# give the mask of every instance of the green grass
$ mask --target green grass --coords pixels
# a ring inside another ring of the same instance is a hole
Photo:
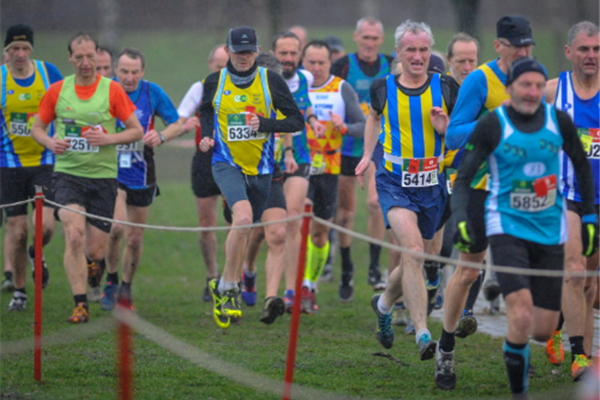
[[[357,268],[355,280],[356,295],[352,304],[340,304],[337,295],[337,284],[322,284],[318,295],[319,313],[314,316],[302,316],[294,382],[331,393],[374,398],[445,399],[499,398],[509,394],[504,362],[501,356],[502,340],[479,334],[457,342],[458,387],[453,393],[436,390],[433,380],[433,361],[419,362],[415,339],[396,329],[397,340],[389,353],[408,365],[404,366],[371,354],[384,351],[374,337],[375,318],[368,303],[372,293],[367,283],[368,244],[355,241],[353,255]],[[148,231],[145,237],[145,250],[133,289],[136,310],[139,316],[163,329],[186,343],[222,360],[244,368],[261,376],[283,381],[290,322],[288,314],[267,327],[259,322],[260,309],[244,307],[242,324],[221,332],[212,320],[211,305],[201,302],[205,273],[195,234]],[[43,331],[45,335],[57,335],[73,343],[43,347],[43,384],[33,381],[33,341],[30,349],[19,354],[3,355],[0,361],[0,398],[49,399],[104,399],[116,397],[115,342],[116,335],[113,329],[81,339],[76,334],[86,326],[69,326],[65,321],[73,307],[70,289],[62,266],[63,238],[57,233],[45,253],[51,272],[50,285],[44,290]],[[138,334],[134,339],[136,399],[209,399],[275,399],[281,397],[249,389],[170,353]],[[189,182],[190,150],[163,148],[157,151],[161,195],[151,208],[149,223],[176,226],[193,226],[197,218]],[[530,383],[530,392],[546,400],[570,398],[574,387],[570,380],[568,364],[556,369],[547,363],[542,346],[532,346],[532,359],[538,375]],[[33,283],[28,279],[29,306],[24,313],[6,312],[10,294],[0,294],[0,338],[3,348],[16,340],[31,340],[33,333]],[[366,232],[364,193],[360,193],[356,230]],[[111,318],[96,304],[90,304],[91,322]],[[264,247],[259,262],[258,294],[264,295],[263,269],[265,253]],[[438,323],[430,323],[434,337],[439,337],[442,326]],[[223,254],[219,247],[219,263],[223,266]],[[219,233],[219,243],[223,243],[224,235]],[[388,256],[384,251],[384,266]]]

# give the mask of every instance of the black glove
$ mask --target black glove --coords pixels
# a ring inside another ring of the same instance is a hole
[[[582,231],[581,233],[583,249],[583,255],[587,257],[591,256],[597,252],[599,248],[599,230],[598,219],[597,215],[593,214],[589,214],[582,217]]]
[[[466,253],[470,253],[471,247],[474,243],[474,241],[472,238],[472,234],[466,221],[462,221],[457,224],[457,228],[453,238],[454,246],[460,251]]]

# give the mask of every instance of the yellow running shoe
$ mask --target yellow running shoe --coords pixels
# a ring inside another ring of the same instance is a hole
[[[223,299],[221,295],[218,290],[218,279],[213,279],[209,282],[208,286],[213,299],[213,311],[214,319],[218,327],[225,329],[229,327],[230,323],[230,318],[222,313],[221,308],[221,304]]]
[[[74,308],[72,316],[67,319],[67,322],[75,324],[83,323],[87,323],[89,320],[88,305],[85,303],[80,303]]]
[[[564,353],[562,341],[562,329],[555,332],[552,338],[549,339],[546,344],[546,353],[547,357],[551,364],[556,365],[561,365],[564,360]]]
[[[591,369],[591,364],[589,359],[585,355],[575,354],[575,359],[572,364],[571,371],[572,369],[572,377],[574,381],[578,381],[582,376],[585,372]]]

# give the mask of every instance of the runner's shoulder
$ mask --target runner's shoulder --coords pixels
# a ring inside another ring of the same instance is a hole
[[[311,72],[310,72],[306,70],[298,70],[297,73],[300,74],[304,75],[304,76],[308,82],[308,86],[311,87],[314,81],[314,77]]]
[[[347,70],[349,66],[349,55],[345,55],[337,60],[332,66],[331,69],[331,74],[338,76],[343,78],[345,76],[342,75],[347,75]]]
[[[54,64],[45,61],[37,60],[40,61],[44,65],[48,74],[48,77],[51,83],[54,83],[59,81],[63,79],[62,75],[58,69]]]

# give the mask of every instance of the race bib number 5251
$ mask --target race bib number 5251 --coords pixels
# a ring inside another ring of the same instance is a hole
[[[71,146],[66,150],[70,151],[84,153],[95,153],[99,152],[99,146],[93,146],[89,144],[85,136],[85,132],[90,129],[87,127],[82,127],[71,125],[67,125],[65,129],[65,139],[70,139]]]

